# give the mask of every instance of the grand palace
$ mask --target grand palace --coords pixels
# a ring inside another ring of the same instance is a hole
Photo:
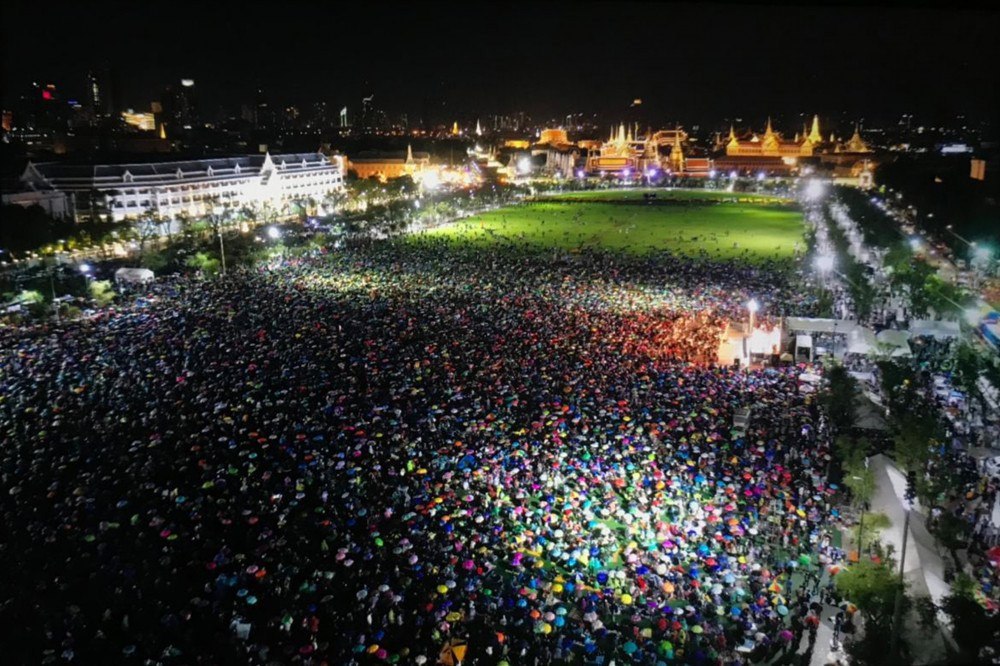
[[[607,142],[586,142],[588,151],[585,167],[587,173],[599,175],[610,174],[627,176],[634,174],[638,176],[660,171],[683,175],[708,176],[711,166],[707,156],[692,155],[688,134],[680,128],[655,131],[647,130],[645,134],[640,134],[637,127],[630,127],[620,124],[617,129],[612,129]]]

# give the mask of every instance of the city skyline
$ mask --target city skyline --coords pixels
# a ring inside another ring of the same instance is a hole
[[[683,122],[740,117],[757,126],[763,118],[807,112],[885,119],[909,112],[938,123],[963,114],[974,121],[989,119],[1000,98],[1000,84],[991,66],[1000,56],[995,39],[1000,14],[961,10],[830,7],[802,9],[783,6],[594,4],[577,7],[555,4],[519,10],[516,20],[499,7],[442,5],[393,7],[397,21],[378,23],[373,12],[299,6],[295,12],[273,17],[227,5],[200,9],[197,21],[178,7],[153,21],[126,5],[99,16],[71,4],[60,10],[67,19],[49,26],[41,8],[25,5],[4,9],[4,107],[8,108],[35,83],[55,83],[67,98],[85,99],[87,72],[109,66],[121,82],[120,104],[143,111],[183,78],[195,79],[198,101],[205,113],[237,112],[261,90],[272,104],[305,106],[326,101],[331,117],[344,105],[358,114],[363,96],[374,94],[376,105],[394,115],[430,123],[525,111],[541,120],[579,112],[603,120],[624,118],[634,98],[644,102],[636,116],[650,123],[669,118]],[[294,34],[306,27],[310,35],[284,39],[271,35]]]

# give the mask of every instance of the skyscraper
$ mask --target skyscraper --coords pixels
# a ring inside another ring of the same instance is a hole
[[[104,114],[103,101],[103,97],[99,80],[93,69],[87,72],[86,82],[86,86],[88,109],[95,117]]]

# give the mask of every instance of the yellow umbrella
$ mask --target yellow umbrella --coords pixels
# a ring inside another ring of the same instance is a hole
[[[467,645],[466,641],[459,639],[452,639],[444,645],[439,655],[438,663],[447,666],[457,666],[458,663],[464,660],[467,649]]]

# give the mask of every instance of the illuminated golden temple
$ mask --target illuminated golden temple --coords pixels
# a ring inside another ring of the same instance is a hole
[[[741,138],[737,137],[734,125],[730,127],[729,139],[725,149],[727,156],[775,157],[788,158],[808,157],[813,155],[815,150],[823,141],[820,133],[818,116],[814,116],[811,132],[807,134],[803,132],[802,136],[796,135],[794,140],[787,140],[779,133],[774,131],[769,117],[762,137],[753,132],[749,137]]]
[[[680,128],[655,131],[647,130],[645,134],[639,134],[638,128],[622,124],[612,129],[607,140],[601,143],[589,142],[587,146],[590,152],[586,162],[586,169],[588,173],[626,175],[634,174],[638,175],[654,170],[664,170],[679,174],[688,172],[689,160],[686,149],[688,141],[688,134]],[[694,159],[692,166],[699,166],[703,160],[707,164],[707,160]]]

